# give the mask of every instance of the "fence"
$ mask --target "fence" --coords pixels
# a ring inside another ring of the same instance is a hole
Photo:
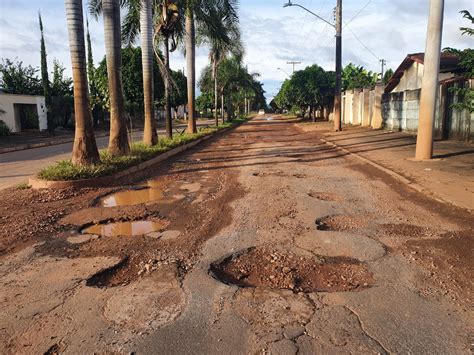
[[[346,91],[343,95],[342,107],[343,111],[343,123],[348,124],[366,126],[376,129],[384,128],[390,130],[411,132],[416,133],[418,126],[418,118],[421,89],[389,93],[384,94],[384,85],[378,85],[373,89],[362,89]],[[460,102],[459,95],[451,90],[452,87],[474,87],[474,79],[466,80],[462,78],[451,78],[440,83],[438,94],[438,101],[435,120],[435,137],[445,139],[456,139],[470,141],[474,135],[474,115],[466,110],[462,111],[452,108],[452,104]]]

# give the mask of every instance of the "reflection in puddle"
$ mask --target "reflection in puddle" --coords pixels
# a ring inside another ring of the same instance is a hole
[[[102,198],[100,202],[102,207],[109,207],[126,206],[135,205],[158,201],[163,198],[164,182],[163,180],[149,180],[146,186],[140,186],[136,189],[121,191]]]
[[[112,223],[100,225],[94,225],[87,228],[82,231],[82,233],[99,235],[108,237],[121,236],[137,236],[161,230],[164,226],[163,222],[141,221],[134,221],[130,222],[122,222]]]

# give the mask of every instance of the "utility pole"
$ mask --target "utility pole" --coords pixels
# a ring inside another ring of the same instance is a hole
[[[315,13],[301,5],[288,0],[289,1],[282,6],[287,7],[295,6],[303,9],[324,22],[328,24],[336,30],[336,79],[335,88],[334,111],[334,127],[335,131],[342,131],[342,109],[341,105],[342,101],[342,97],[341,93],[342,87],[342,0],[337,0],[337,3],[335,11],[335,24],[332,23]],[[287,63],[291,65],[291,62]]]
[[[444,0],[430,0],[430,6],[426,44],[426,48],[424,56],[424,69],[421,92],[416,152],[415,159],[420,160],[432,159],[433,153],[433,135],[439,77],[440,57],[443,24],[444,4]]]
[[[292,74],[294,74],[295,70],[295,65],[297,64],[301,64],[301,61],[289,61],[286,63],[292,65]]]
[[[379,60],[381,63],[381,81],[383,81],[384,77],[384,72],[385,74],[384,68],[385,70],[386,61],[385,59],[381,59]]]
[[[341,95],[342,87],[342,0],[337,0],[336,13],[336,54],[336,78],[335,89],[334,112],[334,131],[342,131],[342,93]]]

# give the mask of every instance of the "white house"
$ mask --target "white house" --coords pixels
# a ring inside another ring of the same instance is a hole
[[[418,53],[414,54],[409,54],[399,66],[390,79],[385,88],[385,93],[389,93],[402,92],[410,90],[416,90],[421,89],[422,80],[424,68],[424,53]],[[441,53],[440,63],[439,82],[456,76],[460,72],[459,61],[459,57],[456,55],[448,53]]]
[[[47,130],[47,116],[44,96],[9,94],[0,92],[0,109],[2,112],[0,115],[0,119],[14,132],[20,132],[22,131],[20,115],[20,109],[21,105],[31,105],[35,106],[38,117],[38,125],[40,130]]]

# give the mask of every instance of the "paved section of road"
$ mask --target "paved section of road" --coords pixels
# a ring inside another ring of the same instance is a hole
[[[73,142],[32,149],[0,154],[0,190],[9,187],[22,183],[27,181],[30,176],[34,175],[43,168],[57,161],[69,159],[72,151]],[[108,143],[108,137],[97,138],[97,142],[99,149],[106,148]],[[134,142],[142,140],[142,132],[134,132],[132,136]],[[163,129],[158,131],[161,136],[165,133]],[[180,125],[176,129],[182,129],[186,126]],[[198,124],[204,127],[209,122]]]
[[[322,141],[324,132],[301,132],[292,121],[284,121],[256,119],[150,169],[145,180],[118,181],[108,188],[58,191],[9,190],[0,206],[3,215],[3,243],[15,244],[17,249],[0,254],[0,353],[249,354],[472,354],[473,318],[473,218],[469,211],[436,201],[353,156]],[[128,221],[143,222],[143,218],[162,222],[165,230],[145,235],[97,236],[79,233],[85,225]],[[115,197],[123,206],[107,207],[96,204],[102,197],[123,188],[150,203],[131,206],[133,199]],[[18,239],[42,244],[21,249]],[[265,251],[258,260],[248,256],[259,249]],[[302,287],[310,280],[319,285],[308,290]],[[28,234],[42,229],[43,233],[28,240]],[[146,196],[145,185],[158,190]],[[353,278],[365,269],[363,282]],[[218,268],[223,265],[234,265],[234,270]],[[129,189],[134,184],[142,189]]]

